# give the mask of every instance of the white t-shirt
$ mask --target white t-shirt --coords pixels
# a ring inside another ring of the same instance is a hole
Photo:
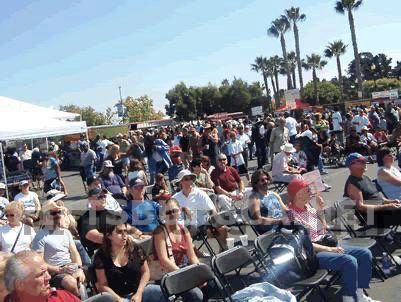
[[[296,128],[298,124],[296,120],[295,119],[291,117],[287,117],[285,126],[288,130],[288,135],[291,136],[298,134]]]
[[[1,251],[6,252],[11,252],[13,246],[20,230],[23,226],[23,228],[17,242],[13,252],[16,253],[21,251],[30,250],[30,246],[35,236],[35,232],[32,227],[22,224],[18,226],[12,228],[7,224],[0,227],[0,239]]]
[[[244,164],[244,160],[241,152],[243,152],[243,149],[242,144],[240,141],[232,142],[232,140],[228,146],[227,145],[228,155],[232,156],[231,157],[231,166],[240,166]],[[233,154],[237,154],[235,153],[241,153],[233,157],[232,153]]]
[[[190,209],[192,213],[191,225],[198,226],[205,225],[209,216],[209,212],[216,209],[212,201],[207,194],[203,191],[197,188],[192,188],[192,190],[188,197],[185,196],[182,191],[176,194],[172,197],[179,202],[180,207],[185,207]]]
[[[29,191],[27,194],[20,193],[15,196],[14,200],[23,202],[24,206],[25,212],[33,213],[36,211],[36,207],[35,205],[40,202],[39,201],[38,195],[34,192]]]
[[[4,210],[5,206],[9,203],[9,200],[8,199],[4,197],[0,197],[0,219],[3,218],[4,214]]]
[[[313,139],[313,133],[309,130],[305,130],[307,131],[302,132],[300,136],[303,137],[307,137],[311,139],[312,141]]]
[[[243,133],[242,135],[238,134],[237,135],[237,140],[241,142],[243,149],[249,148],[248,147],[248,143],[252,142],[251,141],[250,138],[247,134]]]
[[[343,129],[340,124],[341,122],[342,124],[342,117],[339,111],[332,113],[333,130],[334,131],[342,131]]]
[[[23,161],[28,160],[32,158],[32,152],[31,150],[27,150],[25,151],[20,151],[19,156],[22,162]]]
[[[283,171],[287,170],[288,168],[288,163],[290,160],[290,158],[282,151],[274,156],[273,162],[272,165],[272,176],[281,176],[285,173]]]
[[[56,266],[61,266],[66,265],[72,263],[70,251],[70,244],[75,244],[72,236],[70,232],[66,229],[58,229],[54,231],[46,228],[41,228],[38,232],[33,240],[32,245],[32,250],[43,253],[45,262],[51,265]]]
[[[356,127],[356,131],[359,133],[361,132],[362,128],[369,125],[369,121],[367,117],[365,116],[356,115],[352,120],[352,125]]]

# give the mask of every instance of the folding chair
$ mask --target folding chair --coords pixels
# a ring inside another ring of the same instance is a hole
[[[153,242],[153,238],[152,237],[142,240],[136,242],[144,251],[146,255],[146,256],[150,256],[152,254]]]
[[[277,192],[279,194],[283,192],[288,185],[288,182],[273,181],[272,183],[273,187],[273,191]]]
[[[240,209],[239,213],[241,216],[242,220],[244,224],[245,225],[250,227],[257,237],[258,236],[260,235],[256,228],[255,229],[255,224],[251,218],[249,212],[249,208],[247,207],[243,207],[245,208]]]
[[[164,296],[168,301],[176,301],[176,299],[184,293],[192,289],[200,286],[208,282],[213,281],[217,288],[219,293],[225,302],[227,299],[225,297],[224,292],[221,285],[219,281],[208,266],[204,264],[199,263],[197,264],[190,265],[173,272],[167,273],[161,280],[161,289]]]
[[[145,187],[144,199],[147,200],[152,200],[152,190],[154,185],[150,185]]]
[[[316,291],[322,299],[323,301],[327,301],[327,300],[320,286],[327,276],[328,275],[328,271],[324,269],[318,269],[314,275],[310,277],[295,283],[293,286],[293,289],[300,288],[302,291],[295,293],[298,301],[303,297],[309,293]],[[275,231],[272,231],[258,237],[255,241],[255,245],[258,253],[258,257],[260,262],[263,267],[267,268],[267,264],[266,260],[271,256],[268,253],[268,249],[270,246],[275,234]]]
[[[212,258],[212,269],[222,285],[226,295],[230,298],[235,292],[232,285],[230,281],[236,276],[241,283],[243,289],[253,283],[262,281],[255,278],[251,278],[253,282],[247,282],[241,274],[241,270],[251,264],[256,268],[245,276],[249,277],[253,272],[263,273],[257,266],[252,257],[245,247],[237,246],[221,253],[218,255]],[[235,275],[227,275],[235,271]],[[262,276],[259,278],[262,279]],[[239,290],[239,288],[235,290]]]

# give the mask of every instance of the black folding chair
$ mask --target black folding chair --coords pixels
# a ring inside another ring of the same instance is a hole
[[[152,190],[154,185],[149,185],[145,187],[144,199],[147,200],[152,200],[153,198],[152,194]]]
[[[152,254],[153,244],[153,237],[152,237],[142,240],[136,242],[144,251],[146,255],[146,256],[150,256]]]
[[[309,293],[316,291],[322,299],[323,301],[327,301],[327,300],[320,286],[328,275],[328,271],[324,269],[318,269],[314,275],[310,277],[303,280],[296,282],[293,286],[294,291],[299,288],[301,290],[294,293],[299,301],[300,300]],[[266,260],[271,256],[268,253],[268,249],[270,246],[275,235],[275,231],[271,231],[258,237],[255,241],[255,244],[258,254],[259,261],[261,266],[265,267],[268,272],[267,265],[268,265]]]
[[[217,288],[219,293],[224,301],[228,301],[225,297],[224,292],[221,285],[219,281],[208,266],[204,264],[199,263],[197,264],[190,265],[173,272],[167,273],[161,280],[161,289],[164,296],[168,301],[176,301],[176,299],[186,292],[190,290],[200,286],[208,282],[214,282]]]
[[[266,272],[262,272],[257,266],[252,257],[246,248],[244,247],[237,246],[221,253],[218,255],[212,258],[212,269],[217,277],[220,281],[226,294],[230,298],[235,292],[235,291],[230,281],[235,277],[241,282],[242,288],[236,288],[236,290],[239,290],[257,282],[261,282],[263,277],[262,276],[251,278],[251,282],[249,282],[249,277],[250,279],[252,273],[256,272],[260,274]],[[241,273],[241,270],[250,265],[254,265],[254,270],[253,270],[245,275],[246,279]],[[236,274],[229,274],[233,272]]]
[[[273,191],[277,192],[279,194],[283,192],[288,185],[288,182],[273,181],[272,183],[273,187]]]

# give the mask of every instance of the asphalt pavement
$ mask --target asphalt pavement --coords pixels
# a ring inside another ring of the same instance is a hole
[[[371,288],[367,291],[372,298],[382,301],[393,302],[400,302],[401,282],[401,268],[397,271],[393,272],[391,277],[382,283],[379,279],[373,278],[371,284]],[[63,172],[63,179],[67,187],[69,195],[64,204],[75,213],[81,213],[86,210],[87,199],[81,179],[78,172]],[[322,193],[321,195],[325,201],[326,207],[329,207],[342,198],[344,189],[344,185],[349,173],[348,168],[335,168],[325,167],[328,174],[323,176],[324,181],[332,187],[331,191]],[[325,292],[329,301],[342,301],[337,292],[339,287],[337,285]],[[377,170],[377,164],[368,164],[367,175],[372,178],[376,178]],[[317,295],[311,295],[304,299],[306,301],[322,301]],[[256,161],[250,161],[250,170],[254,172]],[[238,238],[240,232],[233,231],[230,236]],[[247,233],[250,239],[254,238],[252,231],[248,228]],[[212,242],[213,248],[217,251],[217,244]],[[401,250],[396,250],[395,255],[401,255]],[[247,184],[246,178],[242,179]]]

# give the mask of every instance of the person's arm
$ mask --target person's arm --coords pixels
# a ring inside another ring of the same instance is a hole
[[[144,178],[143,176],[144,180],[145,187],[146,186],[150,185],[149,184],[147,176],[145,172],[145,171],[142,170]],[[127,185],[126,187],[128,187]]]
[[[271,133],[269,144],[271,148],[272,148],[272,147],[274,143],[275,137],[275,132],[277,131],[273,130],[277,128],[274,128]]]
[[[82,261],[79,253],[77,249],[74,241],[71,234],[69,234],[70,240],[69,249],[72,262],[79,265],[79,269],[77,271],[74,275],[78,280],[81,283],[85,282],[86,277],[81,267],[82,267]]]
[[[178,270],[179,268],[168,256],[165,232],[163,230],[159,229],[154,235],[155,250],[161,266],[170,272]]]
[[[60,182],[63,187],[64,191],[64,194],[68,195],[66,186],[62,179],[61,175],[61,171],[60,167],[58,163],[55,163],[55,167],[57,176]]]
[[[96,269],[96,276],[97,280],[96,285],[97,288],[100,293],[105,292],[106,292],[112,295],[113,296],[113,300],[119,302],[123,302],[123,299],[112,290],[108,285],[107,278],[106,280],[105,270],[103,269]]]
[[[313,246],[316,252],[329,252],[342,254],[344,253],[344,249],[341,247],[331,247],[320,245],[321,244],[312,243]]]
[[[282,219],[278,219],[266,217],[261,216],[260,209],[260,199],[255,196],[251,196],[249,199],[249,210],[253,219],[256,220],[257,225],[258,224],[265,225],[277,225],[282,223],[283,221]]]
[[[209,189],[213,189],[214,185],[213,181],[212,181],[210,176],[206,171],[205,169],[205,172],[204,172],[206,176],[207,180],[207,188]]]
[[[98,231],[99,230],[93,229],[86,234],[85,238],[88,240],[98,244],[102,244],[103,242],[103,234]]]
[[[132,296],[131,301],[135,302],[139,302],[142,301],[142,297],[145,287],[149,281],[150,277],[150,272],[149,267],[146,260],[145,259],[144,263],[141,268],[141,277],[139,285],[137,291],[133,297]]]
[[[361,211],[366,213],[370,210],[381,210],[390,208],[394,208],[394,206],[392,206],[397,204],[392,204],[372,205],[368,205],[364,203],[362,192],[352,184],[348,184],[347,188],[346,188],[348,196],[354,201],[355,201],[357,209]]]
[[[195,264],[199,263],[199,260],[195,253],[194,248],[194,246],[192,242],[193,241],[191,236],[188,230],[185,227],[185,233],[186,239],[188,243],[187,256],[190,264]]]
[[[378,178],[382,180],[383,181],[385,181],[397,186],[400,186],[400,190],[401,188],[401,178],[394,176],[389,173],[383,169],[380,169],[378,173]]]

